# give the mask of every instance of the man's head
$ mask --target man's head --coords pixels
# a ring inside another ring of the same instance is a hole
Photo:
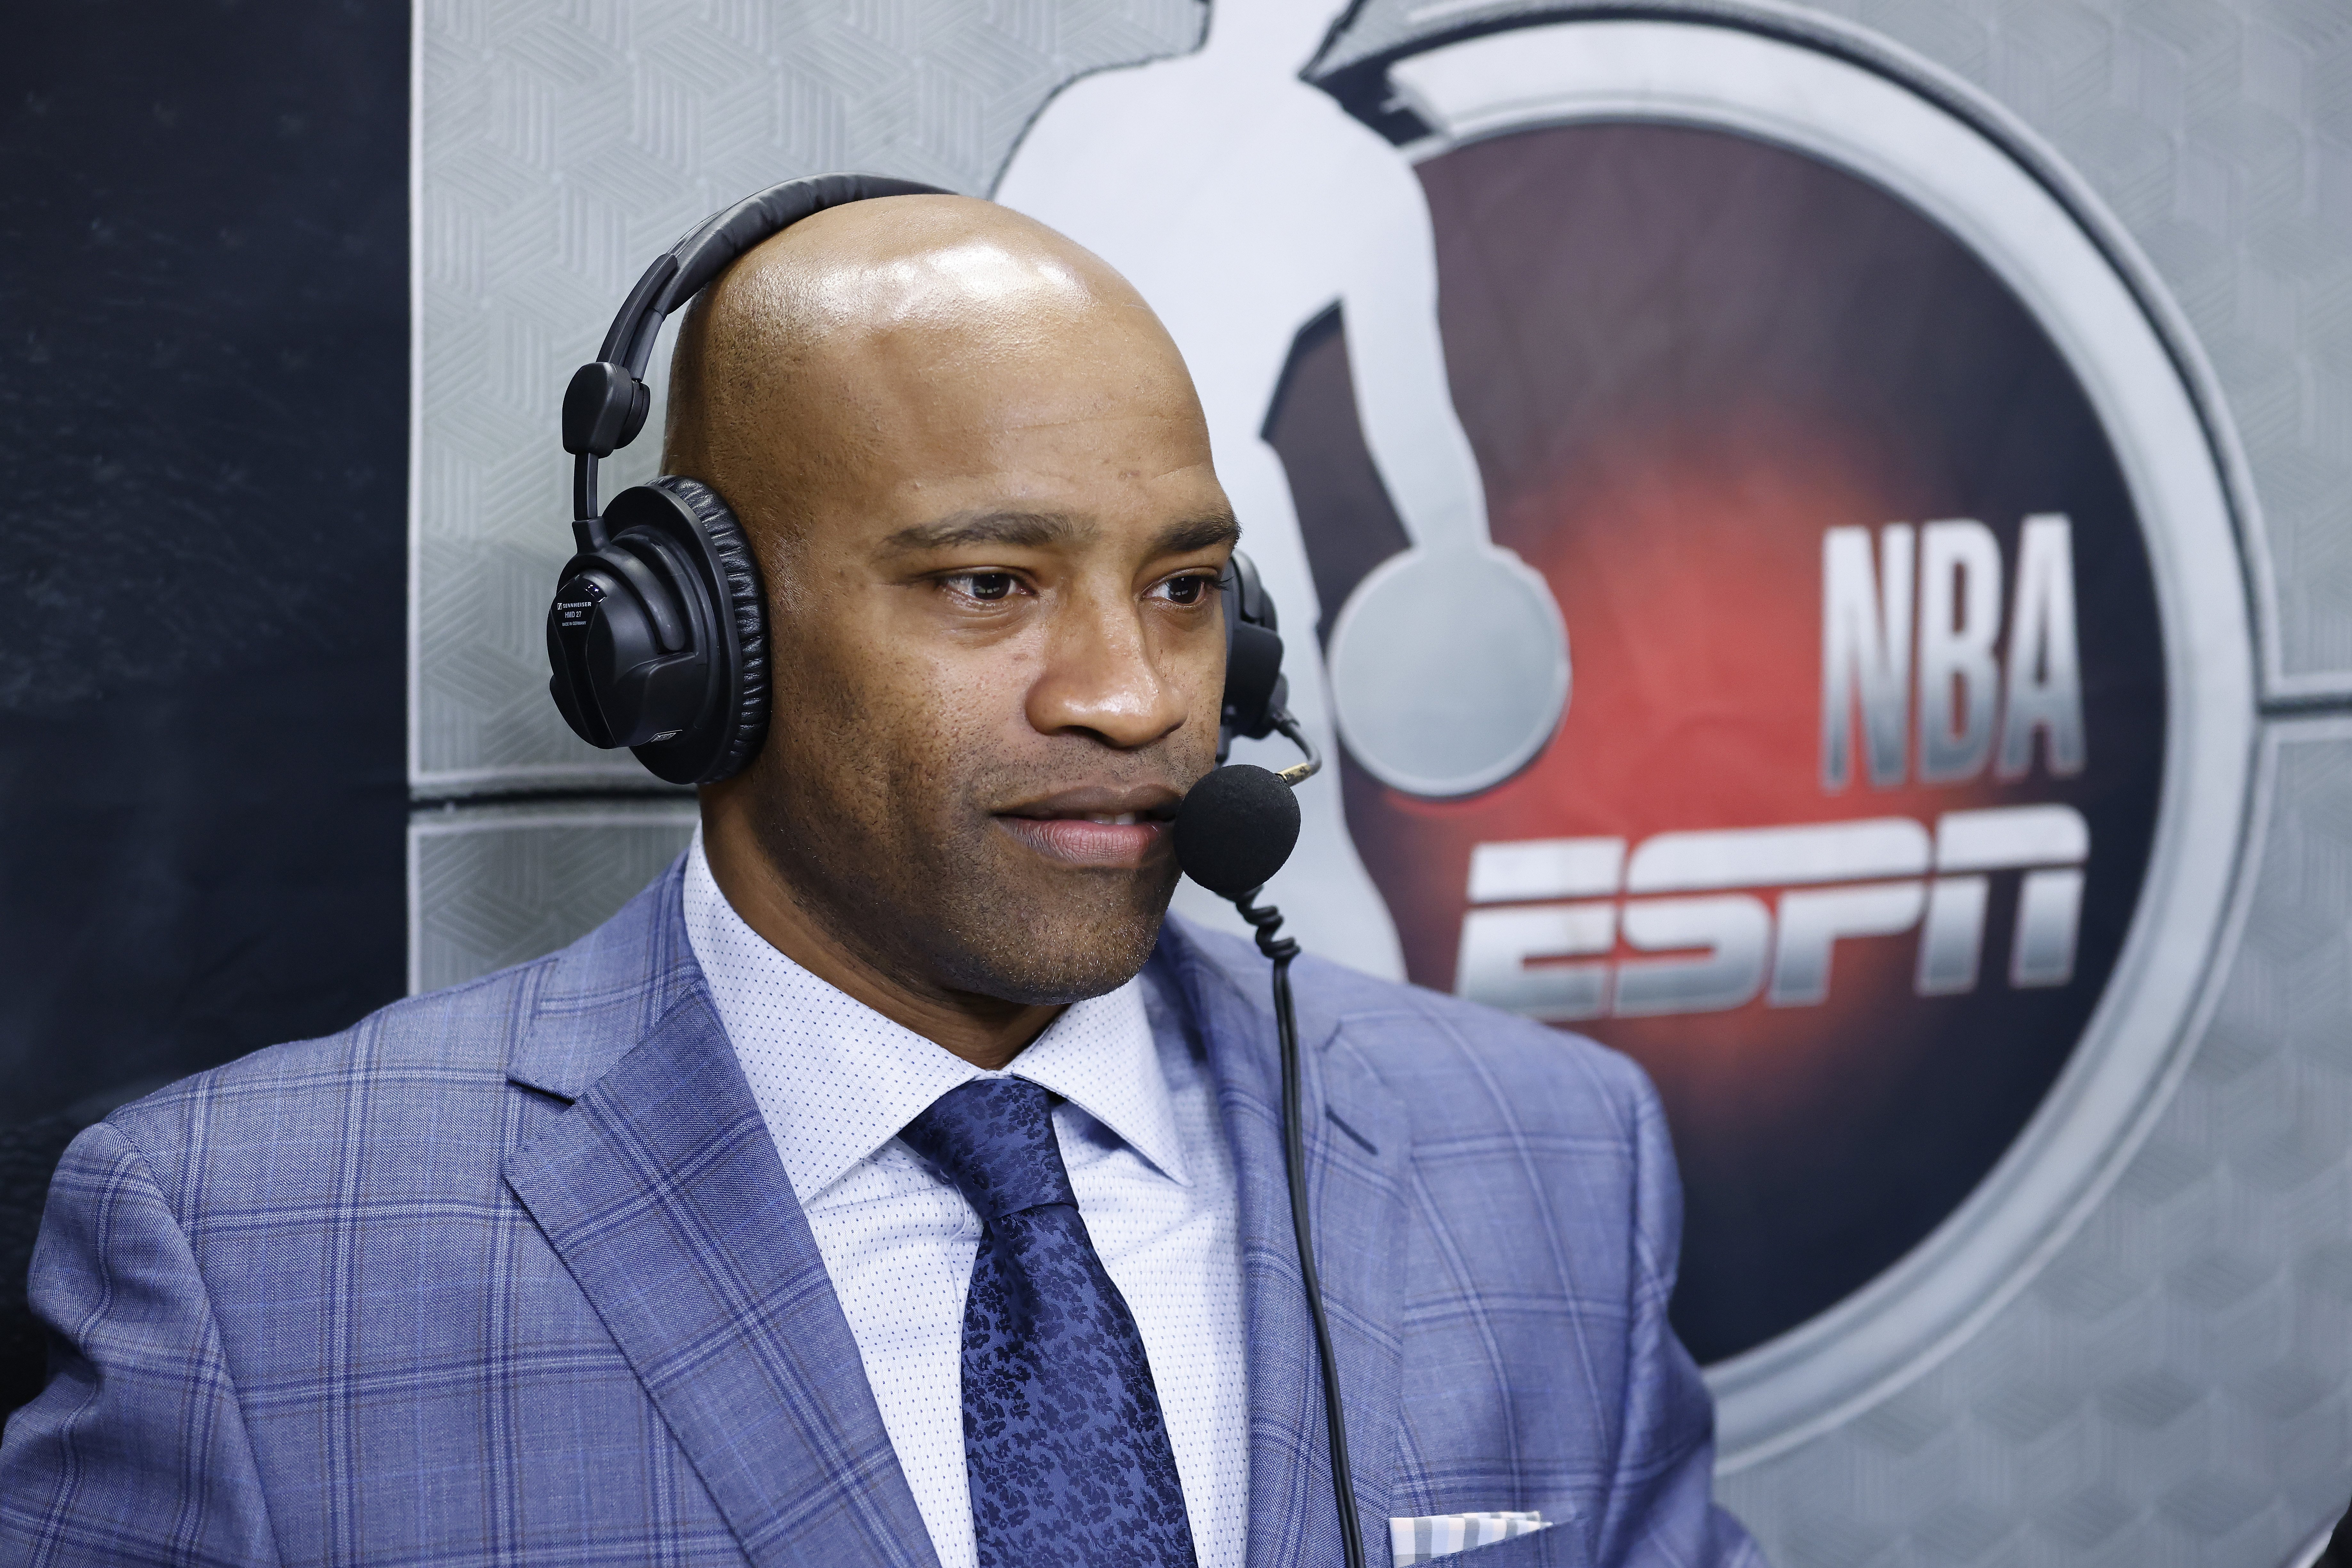
[[[854,204],[808,218],[749,253],[687,316],[673,367],[664,469],[708,482],[730,502],[758,548],[768,590],[775,707],[767,742],[746,773],[704,792],[712,855],[730,854],[859,964],[904,986],[1034,1005],[1070,1001],[1121,984],[1148,957],[1177,874],[1165,818],[1213,758],[1224,663],[1215,583],[1236,535],[1192,383],[1166,331],[1124,280],[1089,253],[1011,211],[963,197],[906,196]]]

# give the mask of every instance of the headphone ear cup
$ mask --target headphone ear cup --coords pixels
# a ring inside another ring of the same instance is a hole
[[[763,743],[769,722],[772,688],[763,590],[757,559],[744,529],[720,496],[709,487],[691,479],[666,475],[651,482],[682,504],[708,548],[708,559],[716,565],[720,601],[714,606],[717,636],[731,641],[731,659],[721,649],[722,663],[738,672],[732,689],[720,694],[718,720],[730,732],[723,745],[692,783],[711,783],[730,776],[745,767]]]
[[[1222,764],[1235,736],[1262,740],[1273,731],[1276,712],[1286,701],[1286,687],[1281,674],[1283,650],[1275,607],[1248,556],[1236,550],[1219,585],[1225,619],[1227,660],[1217,756]]]

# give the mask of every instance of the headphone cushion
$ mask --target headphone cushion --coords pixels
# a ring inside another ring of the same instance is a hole
[[[667,475],[653,481],[654,486],[672,495],[687,507],[719,567],[720,603],[716,606],[720,636],[731,638],[740,679],[730,699],[734,711],[725,716],[733,737],[696,782],[709,783],[730,776],[747,765],[764,741],[771,712],[771,671],[765,626],[766,605],[756,554],[744,529],[720,496],[709,487],[691,479]]]

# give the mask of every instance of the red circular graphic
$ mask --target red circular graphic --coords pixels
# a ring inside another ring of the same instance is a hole
[[[1421,165],[1438,237],[1444,327],[1454,399],[1484,469],[1495,540],[1544,574],[1566,619],[1574,667],[1573,700],[1551,744],[1517,777],[1465,801],[1414,800],[1340,759],[1350,830],[1395,919],[1413,981],[1476,994],[1505,973],[1530,976],[1558,1020],[1635,1057],[1664,1095],[1687,1193],[1678,1330],[1702,1362],[1736,1355],[1833,1305],[1926,1237],[2002,1156],[2068,1059],[2112,970],[2140,892],[2160,794],[2166,706],[2160,622],[2138,518],[2096,415],[2047,336],[2000,280],[1952,237],[1888,193],[1810,157],[1728,133],[1649,124],[1590,124],[1518,132],[1451,151]],[[1343,322],[1331,317],[1303,332],[1265,430],[1286,466],[1328,627],[1355,582],[1405,542],[1353,418]],[[1841,726],[1826,694],[1850,675]]]

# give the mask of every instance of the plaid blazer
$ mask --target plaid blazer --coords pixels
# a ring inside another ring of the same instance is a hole
[[[387,1008],[337,1037],[265,1050],[121,1110],[77,1140],[54,1179],[32,1279],[58,1358],[49,1386],[9,1422],[0,1451],[0,1560],[13,1563],[821,1564],[929,1568],[936,1562],[820,1258],[690,952],[675,867],[602,929],[547,959]],[[1657,1105],[1637,1068],[1591,1044],[1444,997],[1303,961],[1297,973],[1315,1221],[1371,1560],[1386,1561],[1389,1516],[1537,1509],[1555,1527],[1465,1554],[1464,1566],[1757,1563],[1745,1533],[1710,1502],[1711,1404],[1664,1315],[1678,1246],[1678,1185]],[[1265,965],[1247,946],[1170,921],[1155,961],[1171,964],[1206,1046],[1237,1171],[1247,1300],[1251,1568],[1339,1561],[1317,1374],[1287,1218]]]

